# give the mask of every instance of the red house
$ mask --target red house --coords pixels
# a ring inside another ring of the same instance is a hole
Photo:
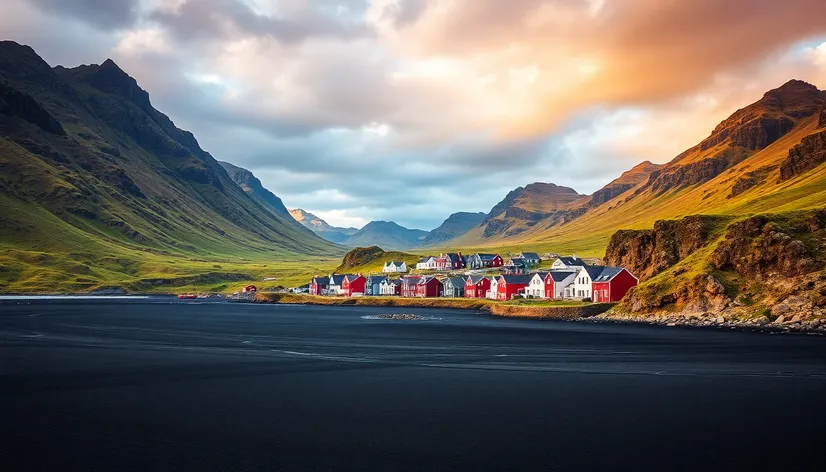
[[[560,299],[564,297],[566,287],[573,283],[577,272],[569,271],[550,271],[545,277],[544,282],[546,299]]]
[[[451,253],[441,254],[436,260],[436,266],[437,270],[443,271],[456,270],[466,268],[466,258],[460,253]]]
[[[309,292],[312,295],[321,295],[325,293],[328,288],[329,284],[329,277],[321,277],[315,276],[310,283]]]
[[[344,276],[341,287],[342,294],[348,297],[351,297],[355,295],[364,295],[366,283],[366,278],[360,274],[356,275],[349,274]]]
[[[465,298],[486,298],[487,293],[490,289],[491,281],[488,277],[480,276],[470,276],[466,279],[465,292]]]
[[[416,296],[423,298],[432,298],[441,297],[443,290],[443,283],[436,278],[431,276],[427,276],[420,279],[417,285]]]
[[[417,296],[417,291],[418,283],[421,278],[412,276],[407,276],[402,278],[401,289],[401,296],[409,298]]]
[[[496,300],[510,300],[521,289],[525,289],[530,283],[532,275],[502,275],[498,277]]]
[[[638,279],[634,276],[625,268],[613,267],[605,267],[601,273],[592,280],[592,300],[595,302],[617,302],[621,300],[630,289],[638,284]]]

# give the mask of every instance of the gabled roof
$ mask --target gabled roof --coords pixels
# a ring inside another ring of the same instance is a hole
[[[401,279],[403,283],[410,284],[414,285],[418,283],[421,278],[422,277],[405,277]]]
[[[484,276],[469,276],[467,280],[471,282],[470,283],[475,285],[482,281],[483,280],[488,278]]]
[[[580,266],[585,265],[584,261],[575,257],[561,256],[557,259],[568,266]]]
[[[449,277],[444,280],[443,283],[448,283],[448,282],[454,287],[463,287],[467,284],[466,283],[465,279],[461,277]]]
[[[314,277],[312,281],[314,283],[317,285],[328,285],[330,281],[330,277]]]
[[[380,283],[383,280],[385,280],[389,277],[385,275],[371,275],[367,277],[367,279],[374,283],[377,281]]]
[[[523,284],[528,285],[533,276],[531,275],[503,275],[499,277],[502,281],[503,279],[506,284]]]
[[[344,280],[346,280],[349,282],[351,282],[359,278],[363,278],[363,276],[362,275],[350,274],[346,274],[342,277],[344,277]]]
[[[441,283],[441,281],[439,281],[439,279],[434,276],[424,276],[419,279],[417,284],[420,285],[424,285],[429,283],[434,280]]]
[[[525,259],[517,257],[513,258],[511,258],[506,264],[506,266],[524,266],[526,263]]]
[[[570,271],[553,271],[549,273],[549,274],[554,282],[561,282],[570,277],[576,274],[576,272]]]
[[[418,263],[425,263],[429,261],[430,259],[434,259],[436,257],[432,256],[427,256],[420,258],[418,261]]]
[[[330,285],[341,285],[344,279],[344,275],[333,274],[330,278]]]
[[[498,256],[497,254],[487,254],[479,253],[475,255],[477,256],[483,261],[488,261],[492,260]]]
[[[547,272],[540,272],[542,271],[531,274],[530,274],[532,279],[536,276],[538,276],[543,280],[547,277],[549,273]]]
[[[595,282],[602,282],[609,281],[612,279],[624,270],[624,268],[616,267],[604,267],[603,271],[595,278],[592,280]]]
[[[385,267],[390,266],[401,267],[404,263],[405,262],[397,261],[389,261],[385,263]]]
[[[588,273],[588,274],[592,281],[596,279],[603,271],[606,268],[603,266],[597,266],[587,265],[582,268]]]
[[[537,253],[533,252],[522,252],[521,254],[522,258],[531,259],[540,259],[539,255]]]

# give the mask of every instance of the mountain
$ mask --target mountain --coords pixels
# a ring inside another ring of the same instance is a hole
[[[209,153],[202,149],[192,134],[176,127],[170,119],[152,106],[148,93],[112,61],[72,68],[51,67],[31,49],[10,41],[0,42],[0,200],[3,210],[0,219],[0,291],[74,291],[96,289],[106,284],[135,289],[185,284],[254,279],[264,269],[242,261],[306,258],[306,254],[332,256],[342,253],[339,248],[297,226],[288,215],[263,204],[267,195],[248,196]]]
[[[432,245],[447,241],[460,236],[482,223],[486,217],[486,213],[480,213],[459,212],[451,215],[438,227],[430,232],[422,242],[422,245]]]
[[[343,242],[344,245],[355,247],[361,247],[378,246],[389,249],[405,249],[420,246],[429,233],[422,230],[405,228],[393,222],[381,221],[372,221]]]
[[[329,241],[340,244],[345,242],[351,236],[356,233],[359,229],[351,227],[347,228],[339,227],[333,227],[320,218],[313,214],[300,209],[290,209],[289,213],[296,221],[316,234]]]
[[[737,111],[717,126],[706,139],[662,165],[642,163],[590,196],[577,199],[571,190],[563,203],[524,196],[525,189],[516,189],[492,211],[487,222],[449,243],[466,249],[490,247],[517,248],[529,243],[538,250],[557,252],[575,252],[580,255],[601,256],[612,234],[620,229],[642,229],[654,227],[654,221],[682,218],[689,215],[748,215],[760,212],[780,212],[811,209],[826,205],[826,123],[826,93],[805,82],[794,80],[767,92],[758,101]],[[514,203],[527,200],[528,204]]]

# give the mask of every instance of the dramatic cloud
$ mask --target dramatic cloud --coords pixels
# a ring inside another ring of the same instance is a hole
[[[13,39],[30,44],[49,61],[69,66],[112,58],[150,92],[154,104],[199,138],[203,147],[219,158],[250,169],[290,207],[302,207],[343,226],[381,218],[429,230],[454,211],[487,211],[511,189],[536,181],[550,181],[589,194],[641,160],[665,162],[705,137],[721,119],[793,77],[826,86],[826,3],[821,0],[695,0],[265,0],[140,0],[117,2],[86,0],[8,0],[0,26]]]

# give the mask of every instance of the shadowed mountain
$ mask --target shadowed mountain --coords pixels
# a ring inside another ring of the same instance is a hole
[[[466,233],[473,228],[479,225],[486,217],[486,213],[480,213],[459,212],[451,215],[438,227],[430,232],[422,242],[422,245],[432,245],[447,241],[460,236]]]
[[[330,225],[320,218],[313,214],[300,209],[290,209],[289,213],[296,221],[316,234],[329,241],[340,244],[345,242],[351,236],[357,232],[358,228],[351,228],[335,227]]]
[[[383,221],[372,221],[342,243],[348,246],[361,247],[378,246],[389,249],[406,249],[420,246],[429,233],[422,230],[405,228],[393,222]]]
[[[204,261],[233,255],[271,254],[271,258],[307,254],[337,255],[341,250],[295,224],[286,212],[278,212],[246,194],[210,154],[201,149],[192,133],[177,128],[167,116],[153,108],[148,93],[112,61],[72,68],[51,67],[30,48],[10,41],[0,41],[0,191],[3,265],[9,269],[0,274],[0,289],[13,290],[46,287],[59,280],[65,289],[80,290],[96,287],[103,281],[137,282],[149,272],[158,270],[170,277],[195,270],[162,269],[176,256]]]

